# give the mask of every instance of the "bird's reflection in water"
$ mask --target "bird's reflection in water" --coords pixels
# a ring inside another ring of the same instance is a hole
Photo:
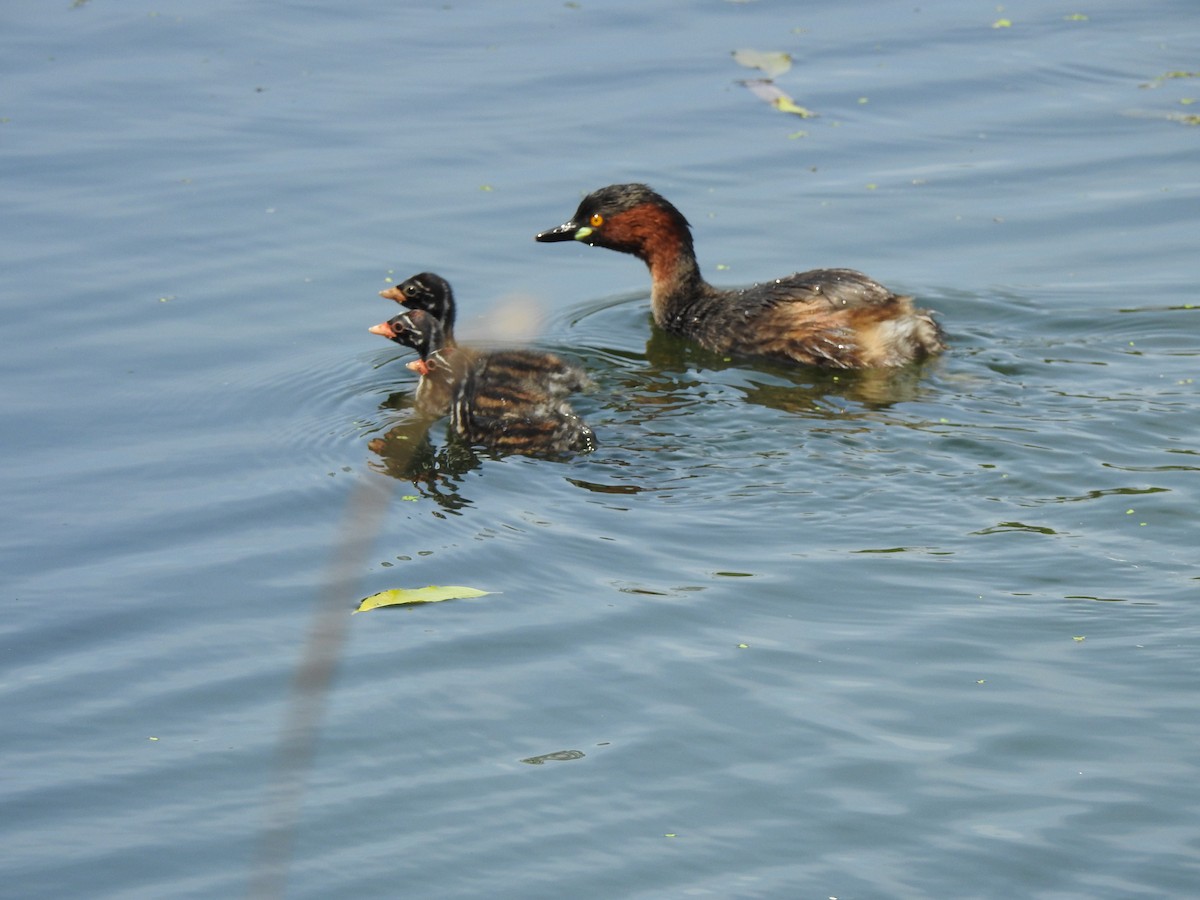
[[[883,410],[900,403],[915,401],[924,397],[928,390],[921,382],[940,361],[936,358],[899,367],[852,370],[827,370],[773,362],[769,360],[728,357],[706,351],[692,343],[655,327],[646,345],[646,359],[649,371],[668,376],[669,381],[680,382],[682,373],[700,370],[721,371],[739,368],[749,376],[738,387],[749,403],[807,416],[844,418],[846,413],[841,401],[849,401],[868,410]],[[755,377],[754,373],[773,378]]]
[[[454,513],[471,505],[471,500],[460,493],[462,475],[481,466],[480,458],[472,448],[450,435],[442,446],[436,446],[429,433],[438,420],[410,413],[410,417],[394,426],[385,433],[368,441],[368,448],[380,458],[368,464],[373,470],[402,481],[410,482],[421,496],[434,500],[443,511]],[[385,406],[396,407],[398,398],[394,395]]]
[[[609,369],[593,355],[591,367],[603,383],[601,403],[618,428],[636,428],[704,401],[706,385],[720,383],[737,390],[747,403],[809,418],[845,422],[865,417],[878,422],[880,414],[899,404],[920,400],[937,391],[923,382],[941,362],[937,359],[894,368],[857,370],[824,370],[759,359],[731,358],[706,351],[687,341],[653,328],[642,359],[640,353],[608,351]],[[370,463],[372,469],[401,481],[410,482],[421,496],[434,500],[443,512],[456,513],[473,503],[461,493],[464,474],[479,468],[494,453],[469,446],[439,419],[419,415],[413,407],[411,390],[391,394],[380,409],[400,412],[400,421],[383,434],[369,440],[368,447],[379,459]],[[644,488],[617,487],[572,481],[576,486],[604,492],[631,493]],[[625,364],[614,368],[612,359],[621,357]],[[431,433],[444,435],[440,442]]]

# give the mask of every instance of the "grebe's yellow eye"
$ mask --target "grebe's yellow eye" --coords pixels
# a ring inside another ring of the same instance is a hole
[[[592,227],[598,227],[602,225],[604,221],[604,217],[598,213],[592,215],[589,221]]]

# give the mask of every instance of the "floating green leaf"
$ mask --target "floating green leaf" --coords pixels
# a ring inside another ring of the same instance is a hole
[[[759,98],[764,100],[781,111],[797,115],[803,118],[810,118],[817,115],[809,110],[796,104],[792,98],[767,79],[751,79],[740,82]]]
[[[1200,78],[1200,72],[1194,71],[1175,70],[1166,72],[1162,75],[1155,77],[1152,81],[1139,85],[1143,88],[1157,88],[1164,82],[1168,80],[1198,78]]]
[[[353,612],[357,613],[388,606],[438,602],[448,600],[474,598],[494,593],[463,586],[430,586],[417,589],[396,589],[384,591],[364,598]]]
[[[760,51],[752,49],[741,49],[731,52],[735,62],[745,67],[758,69],[765,73],[768,78],[773,78],[786,72],[791,68],[793,60],[789,53],[777,51]]]

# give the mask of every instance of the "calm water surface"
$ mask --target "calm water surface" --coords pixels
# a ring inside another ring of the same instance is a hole
[[[270,896],[280,886],[257,849],[268,822],[288,826],[288,897],[1192,897],[1200,890],[1200,587],[1197,232],[1200,80],[1195,73],[1200,16],[1191,0],[1139,4],[814,2],[349,4],[17,2],[6,5],[0,59],[0,282],[7,341],[3,357],[4,620],[0,627],[0,895],[25,898]],[[831,375],[720,359],[650,330],[646,271],[635,259],[581,246],[536,246],[532,234],[566,219],[584,191],[625,179],[651,182],[691,218],[705,275],[735,285],[820,265],[856,266],[940,312],[953,346],[944,358],[895,374]],[[418,456],[403,353],[365,330],[394,312],[377,290],[427,268],[458,288],[463,337],[483,341],[521,332],[583,359],[599,386],[578,404],[602,441],[597,453],[566,463],[448,453],[441,425]],[[819,116],[804,120],[772,109],[745,89],[729,52],[744,46],[793,54],[777,85]],[[434,582],[496,591],[481,599],[348,616],[359,597]],[[319,725],[281,768],[278,737],[300,696]],[[324,652],[338,661],[327,690],[296,696],[292,680]]]

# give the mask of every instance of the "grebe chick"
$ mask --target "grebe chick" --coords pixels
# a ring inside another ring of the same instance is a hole
[[[393,300],[410,309],[419,309],[430,313],[438,320],[442,327],[446,346],[456,346],[454,331],[456,312],[452,289],[447,281],[435,273],[425,272],[412,276],[391,288],[378,292],[381,297]]]
[[[469,443],[480,444],[496,452],[532,455],[559,455],[591,451],[597,446],[594,432],[579,417],[564,397],[591,384],[584,370],[554,354],[530,350],[475,351],[467,348],[446,346],[440,323],[425,310],[411,310],[369,330],[417,350],[421,358],[407,365],[422,375],[416,392],[416,407],[421,414],[437,417],[449,413],[452,431]]]

